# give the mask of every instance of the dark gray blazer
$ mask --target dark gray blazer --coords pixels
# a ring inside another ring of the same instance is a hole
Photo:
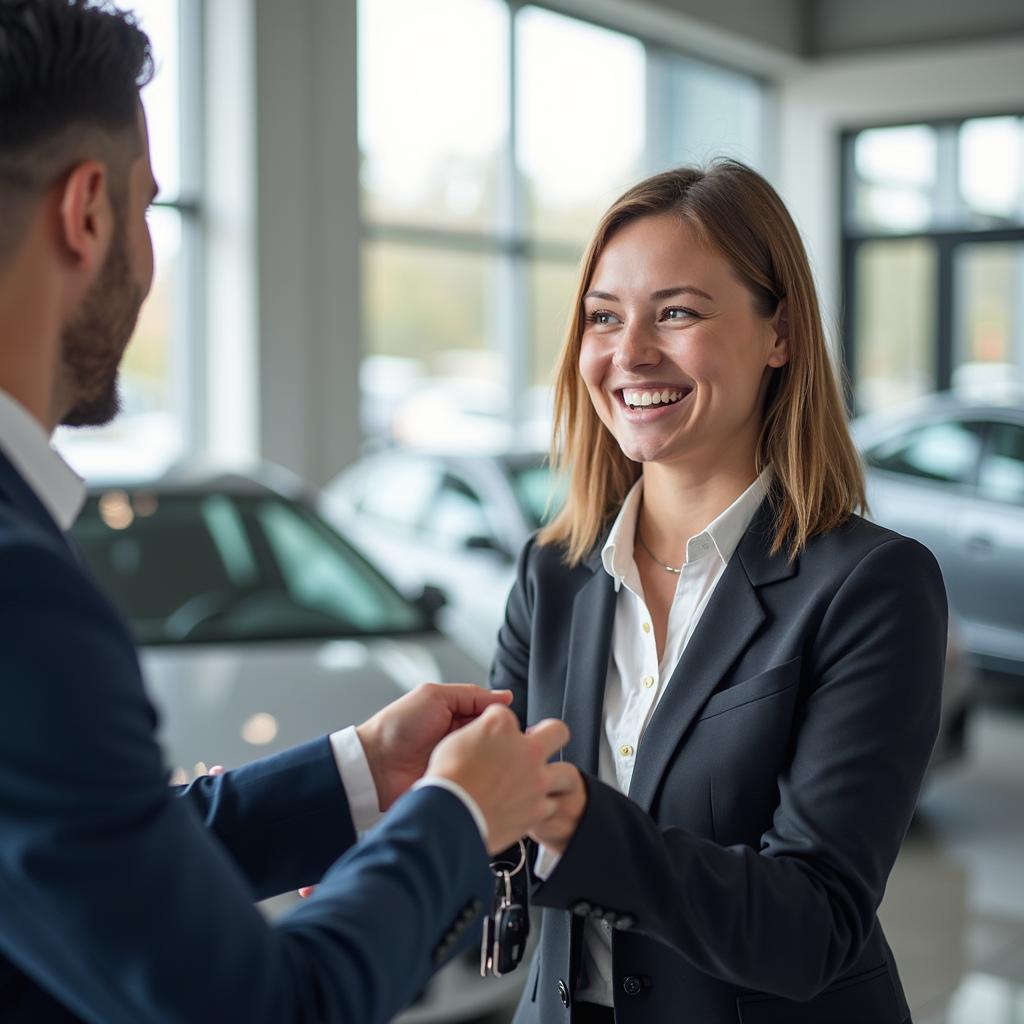
[[[560,550],[530,542],[521,557],[491,678],[492,686],[512,688],[522,723],[563,716],[573,733],[563,756],[583,769],[590,797],[578,830],[550,879],[534,888],[533,902],[545,907],[540,948],[531,967],[515,1023],[567,1024],[578,980],[584,918],[602,917],[613,925],[613,982],[618,1024],[690,1021],[713,1024],[900,1024],[910,1016],[891,951],[875,914],[910,819],[938,728],[947,620],[945,588],[935,559],[922,545],[853,516],[844,526],[810,541],[797,560],[769,555],[771,511],[766,499],[731,559],[641,740],[628,798],[596,779],[599,734],[616,596],[598,550],[573,570],[563,564]]]

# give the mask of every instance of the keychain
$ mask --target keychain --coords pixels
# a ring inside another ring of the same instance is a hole
[[[490,912],[485,919],[481,950],[481,976],[485,977],[490,973],[497,978],[514,970],[522,960],[525,951],[530,925],[527,908],[513,899],[511,879],[524,869],[526,861],[526,845],[521,839],[519,845],[520,856],[518,864],[510,871],[505,867],[499,867],[503,862],[497,861],[490,864],[496,879],[495,891]]]

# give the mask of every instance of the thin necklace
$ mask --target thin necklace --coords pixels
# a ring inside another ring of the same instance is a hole
[[[636,535],[640,543],[643,548],[653,561],[666,571],[673,574],[681,575],[681,568],[675,568],[666,564],[653,553],[644,540],[638,526]]]

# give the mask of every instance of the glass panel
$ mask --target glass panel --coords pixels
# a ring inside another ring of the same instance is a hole
[[[955,253],[954,274],[956,295],[953,386],[958,389],[1000,394],[1024,387],[1024,243],[985,243],[959,246]]]
[[[936,253],[930,242],[914,240],[865,243],[858,247],[855,259],[856,293],[855,379],[857,410],[863,413],[898,404],[933,391],[936,375],[935,310]]]
[[[639,40],[535,7],[525,7],[517,17],[517,149],[526,197],[526,225],[528,232],[547,239],[586,242],[599,215],[623,189],[643,174],[645,103],[645,52]]]
[[[493,227],[498,221],[501,178],[508,137],[508,48],[509,14],[503,0],[359,0],[359,138],[365,215],[371,220],[465,228]]]
[[[528,273],[532,298],[531,309],[531,338],[532,362],[530,378],[533,386],[547,389],[553,381],[559,355],[563,345],[576,291],[579,270],[577,264],[550,260],[535,260],[530,263]]]
[[[179,0],[133,0],[130,6],[139,20],[140,26],[150,37],[153,46],[157,73],[142,94],[149,127],[151,159],[156,179],[161,189],[161,200],[173,200],[179,196],[181,189],[180,127],[181,123],[179,96],[181,87],[179,53]]]
[[[520,507],[524,514],[531,529],[537,529],[555,515],[563,505],[568,482],[562,477],[555,477],[546,461],[541,461],[508,465],[507,471]]]
[[[122,412],[113,422],[102,428],[59,429],[55,437],[56,445],[79,473],[87,478],[106,479],[149,476],[166,467],[183,449],[182,411],[177,407],[178,391],[176,385],[181,351],[174,341],[182,335],[175,327],[182,312],[182,216],[173,209],[155,208],[148,214],[155,255],[155,276],[151,293],[143,306],[139,321],[121,366],[120,385]]]
[[[969,483],[973,478],[981,448],[982,424],[949,421],[928,425],[886,440],[868,453],[867,460],[871,466],[897,473],[950,483]]]
[[[990,425],[989,444],[979,471],[978,491],[981,496],[995,500],[1024,506],[1024,427],[1016,424],[995,422]]]
[[[866,130],[856,136],[853,147],[854,186],[852,215],[858,226],[886,230],[911,230],[927,226],[933,219],[938,145],[936,129],[926,125],[907,126]]]
[[[961,127],[959,139],[960,167],[960,190],[963,201],[976,213],[1002,219],[1024,221],[1024,119],[1013,117],[994,117],[968,120]]]
[[[648,140],[657,165],[667,167],[683,164],[702,164],[717,156],[731,156],[758,168],[764,162],[764,136],[767,113],[763,90],[758,81],[746,75],[683,58],[672,58],[666,61],[667,80],[660,113],[663,138]]]
[[[365,432],[400,442],[435,447],[501,445],[508,440],[508,404],[500,355],[489,341],[502,335],[497,304],[500,264],[498,258],[431,247],[379,241],[364,244],[364,291],[367,353],[361,373]]]

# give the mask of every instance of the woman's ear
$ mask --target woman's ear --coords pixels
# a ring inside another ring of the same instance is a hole
[[[774,337],[767,361],[768,366],[776,368],[783,366],[789,361],[789,333],[788,300],[784,298],[779,301],[777,308],[770,321],[773,331]]]

